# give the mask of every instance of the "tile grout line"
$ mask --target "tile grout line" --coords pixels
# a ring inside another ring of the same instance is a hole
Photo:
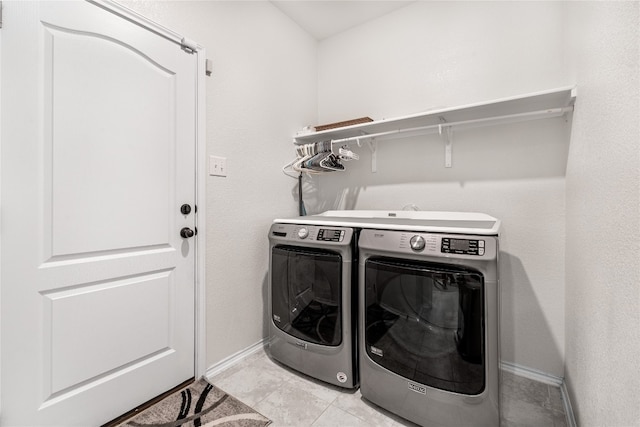
[[[340,410],[352,416],[365,423],[367,423],[370,421],[366,419],[365,419],[358,415],[353,413],[349,410],[338,407],[340,406],[335,406],[335,408]],[[333,403],[332,404],[333,406]]]
[[[329,405],[311,422],[310,427],[312,427],[329,408],[331,405],[331,404]]]

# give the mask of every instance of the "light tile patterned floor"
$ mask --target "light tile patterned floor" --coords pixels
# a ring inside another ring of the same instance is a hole
[[[416,425],[364,400],[359,391],[346,390],[326,384],[294,371],[270,359],[262,349],[210,379],[213,384],[252,407],[273,421],[272,427],[395,427]],[[559,388],[540,383],[505,372],[502,381],[502,427],[567,427],[561,395]]]

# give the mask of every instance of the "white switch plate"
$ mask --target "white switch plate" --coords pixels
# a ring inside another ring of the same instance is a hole
[[[227,175],[226,161],[226,157],[210,156],[209,161],[209,175],[213,176],[217,176],[226,177]]]

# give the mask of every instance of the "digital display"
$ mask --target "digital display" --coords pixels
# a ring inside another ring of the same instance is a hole
[[[469,250],[469,240],[461,239],[450,239],[450,249],[455,250],[460,250],[465,251],[465,252]]]
[[[465,239],[459,239],[444,237],[442,239],[441,253],[469,255],[484,256],[485,254],[485,240]]]
[[[317,240],[322,241],[341,242],[344,235],[344,230],[343,230],[320,229],[318,233]]]

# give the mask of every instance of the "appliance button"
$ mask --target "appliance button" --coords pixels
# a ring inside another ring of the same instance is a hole
[[[478,255],[482,255],[480,256],[484,255],[485,251],[485,249],[484,248],[480,248],[478,252]]]
[[[300,239],[304,239],[308,237],[309,233],[308,229],[303,227],[299,229],[297,234]]]
[[[480,248],[484,248],[485,246],[485,242],[484,240],[480,240],[478,243],[478,244]]]
[[[424,250],[425,246],[425,240],[422,236],[416,235],[410,239],[410,243],[412,250],[416,251],[420,251]]]

